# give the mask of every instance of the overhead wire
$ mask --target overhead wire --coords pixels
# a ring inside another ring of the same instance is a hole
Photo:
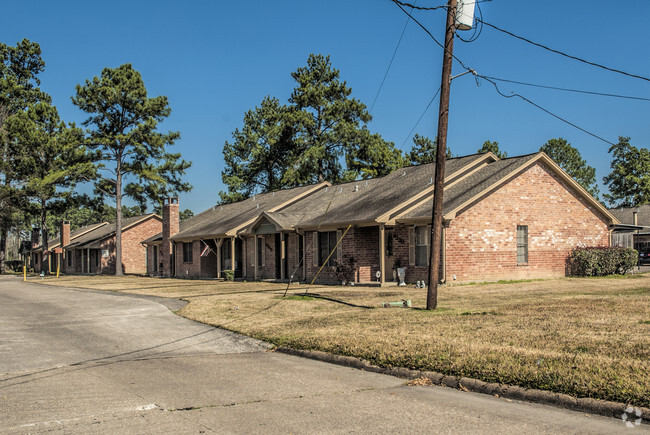
[[[429,30],[409,13],[405,10],[403,6],[410,7],[413,5],[397,0],[391,0],[421,28],[424,30],[435,43],[449,53],[464,69],[485,80],[492,84],[499,95],[508,99],[516,97],[519,98],[551,116],[581,131],[610,145],[615,144],[573,123],[543,107],[518,93],[513,93],[510,95],[504,94],[499,88],[496,82],[489,77],[478,74],[471,68],[465,65],[457,56],[452,53],[433,36]],[[436,93],[416,124],[417,126],[438,93]],[[415,126],[409,135],[410,136],[415,128]],[[402,147],[406,144],[407,138]],[[481,20],[485,25],[487,23]],[[439,10],[440,7],[434,8]]]
[[[529,99],[517,93],[513,93],[509,95],[506,94],[501,91],[495,81],[492,80],[485,76],[477,74],[477,76],[487,81],[492,84],[495,88],[498,94],[506,98],[510,98],[517,97],[537,108],[541,110],[551,116],[579,130],[612,146],[616,144],[607,140],[602,137],[595,134],[575,124],[535,103]]]
[[[619,69],[610,67],[569,54],[560,50],[555,49],[540,43],[535,42],[525,37],[516,34],[512,32],[485,21],[481,18],[474,17],[476,21],[493,29],[525,42],[554,53],[571,59],[580,62],[599,68],[616,73],[650,82],[650,78],[643,76],[626,72]],[[391,0],[401,8],[405,12],[402,6],[409,7],[414,7],[410,3],[397,0]],[[447,5],[446,5],[429,8],[414,8],[421,10],[428,10],[447,9]],[[476,2],[478,5],[479,1]],[[439,45],[441,44],[436,41]]]
[[[569,92],[586,94],[600,96],[612,97],[617,98],[637,100],[646,101],[650,101],[650,98],[641,97],[608,93],[575,89],[544,85],[512,80],[488,76],[484,77],[493,80],[508,83],[517,84],[525,86]]]
[[[413,133],[432,104],[442,89],[439,86],[438,90],[429,102],[425,109],[422,113],[406,138],[400,147],[400,149],[404,149],[403,148],[411,137]]]
[[[630,73],[614,68],[609,67],[595,62],[589,61],[579,57],[549,47],[541,43],[537,43],[527,38],[515,34],[507,30],[501,28],[477,18],[479,22],[498,31],[538,47],[562,56],[599,68],[609,71],[650,82],[650,78]]]
[[[369,113],[373,113],[372,112],[377,101],[378,97],[385,82],[398,50],[404,35],[409,23],[410,19],[408,16],[407,18],[400,36],[389,63],[383,78],[375,96],[370,108]],[[413,3],[417,3],[417,0]]]

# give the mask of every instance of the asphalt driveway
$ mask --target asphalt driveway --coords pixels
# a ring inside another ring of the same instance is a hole
[[[19,278],[0,276],[0,432],[5,433],[213,433],[313,433],[386,432],[409,433],[442,432],[560,433],[571,432],[610,433],[627,430],[622,420],[587,415],[540,405],[522,403],[440,387],[409,387],[400,379],[271,352],[266,343],[183,319],[172,312],[177,302],[152,300],[116,294],[22,283]]]

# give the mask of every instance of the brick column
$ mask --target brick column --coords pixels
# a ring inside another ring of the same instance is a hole
[[[161,249],[162,275],[167,277],[171,276],[172,270],[172,266],[171,262],[175,260],[172,255],[172,246],[171,237],[178,233],[180,225],[179,212],[179,201],[177,197],[163,199],[162,218],[162,242]]]

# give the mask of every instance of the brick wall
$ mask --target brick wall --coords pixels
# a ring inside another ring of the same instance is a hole
[[[379,269],[379,227],[359,227],[357,228],[352,228],[346,233],[341,242],[341,256],[344,261],[351,257],[354,258],[356,269],[354,275],[354,282],[363,282],[376,281],[376,273]],[[307,281],[311,281],[318,271],[319,267],[314,265],[314,231],[307,231],[305,234],[305,255],[306,273]],[[322,282],[338,282],[339,280],[335,271],[335,267],[329,266],[325,266],[320,273],[317,281]],[[392,274],[392,270],[387,270],[386,274],[389,279]],[[345,228],[340,228],[341,234],[345,233]],[[337,257],[338,253],[334,252],[334,256]]]
[[[176,276],[180,278],[199,278],[201,275],[201,240],[195,240],[191,242],[176,242],[176,255],[175,260]],[[183,260],[183,243],[192,243],[192,263],[185,263]]]
[[[608,224],[588,204],[543,165],[536,164],[481,201],[459,214],[446,231],[446,279],[451,283],[455,274],[458,281],[539,278],[565,276],[565,261],[570,250],[578,245],[597,246],[608,246]],[[516,225],[528,225],[528,265],[517,265]]]

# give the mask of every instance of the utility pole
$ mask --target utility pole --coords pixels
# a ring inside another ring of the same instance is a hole
[[[441,87],[437,137],[437,148],[435,172],[434,197],[431,228],[430,262],[429,266],[427,300],[426,310],[434,310],[437,306],[437,296],[441,254],[443,198],[448,120],[451,77],[453,54],[454,22],[457,6],[457,0],[449,0],[447,14],[443,59]]]

